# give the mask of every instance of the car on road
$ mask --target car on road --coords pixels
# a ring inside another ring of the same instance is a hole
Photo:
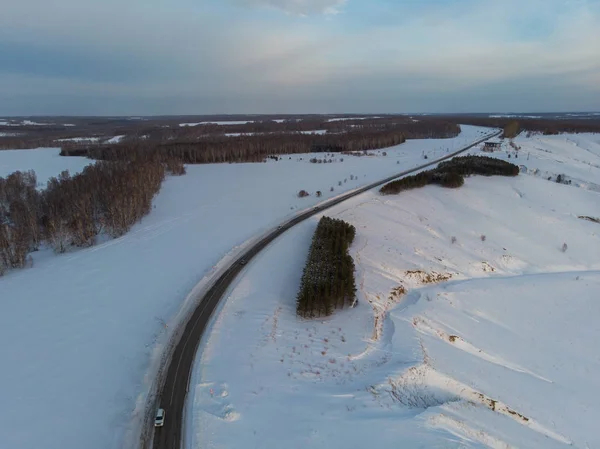
[[[246,265],[247,261],[245,259],[241,259],[240,261],[240,265]]]
[[[156,415],[155,420],[155,427],[162,427],[164,424],[165,417],[165,413],[164,409],[160,408],[159,408]]]

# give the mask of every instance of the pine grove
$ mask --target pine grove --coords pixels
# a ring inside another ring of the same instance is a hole
[[[355,237],[355,227],[341,220],[327,217],[323,217],[319,222],[313,238],[307,261],[303,273],[300,290],[297,297],[297,315],[304,318],[314,318],[332,315],[335,309],[341,309],[352,304],[355,299],[356,292],[354,276],[354,261],[348,253],[348,249]]]
[[[399,179],[384,185],[379,191],[383,194],[397,194],[405,190],[423,187],[427,185],[434,184],[449,188],[457,188],[463,185],[465,176],[476,175],[490,176],[494,175],[507,176],[517,176],[519,172],[518,166],[505,161],[485,156],[462,156],[440,163],[437,168]]]

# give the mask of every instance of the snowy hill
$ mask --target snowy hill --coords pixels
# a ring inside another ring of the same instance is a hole
[[[350,252],[356,263],[359,306],[322,320],[305,321],[295,318],[295,298],[312,235],[319,216],[288,231],[249,266],[232,289],[201,346],[190,389],[186,442],[189,449],[200,447],[321,448],[355,447],[526,448],[600,447],[597,423],[599,349],[600,225],[578,217],[600,217],[600,195],[593,186],[600,178],[600,135],[520,136],[515,141],[519,156],[507,140],[494,156],[526,166],[517,178],[470,177],[459,190],[432,186],[384,197],[371,191],[324,213],[355,225],[357,233]],[[560,173],[573,180],[570,185],[555,182]]]
[[[127,436],[140,422],[139,410],[143,407],[162,349],[176,322],[193,304],[185,300],[196,285],[201,285],[247,242],[301,210],[323,200],[423,163],[423,152],[433,158],[481,138],[489,129],[465,126],[456,139],[410,140],[404,144],[364,157],[335,155],[336,162],[316,164],[308,161],[317,155],[293,155],[277,162],[188,166],[186,176],[168,178],[156,198],[153,211],[123,237],[88,248],[57,256],[46,250],[33,253],[34,268],[12,271],[0,279],[0,295],[3,311],[0,315],[0,337],[8,344],[0,345],[0,383],[3,387],[0,414],[0,448],[37,449],[92,449],[121,448],[127,443]],[[6,175],[12,170],[33,168],[40,172],[39,179],[57,175],[65,168],[82,169],[89,159],[59,157],[55,150],[0,151],[1,174]],[[306,198],[298,198],[297,194],[303,188],[312,194]],[[323,192],[321,199],[314,196],[317,189]]]

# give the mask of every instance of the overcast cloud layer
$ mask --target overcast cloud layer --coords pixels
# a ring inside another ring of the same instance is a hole
[[[283,0],[52,0],[9,0],[3,3],[0,19],[0,115],[59,114],[155,115],[162,114],[352,112],[426,112],[598,110],[600,101],[600,0]]]

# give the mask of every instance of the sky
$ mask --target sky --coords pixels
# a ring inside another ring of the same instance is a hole
[[[0,17],[0,115],[126,115],[296,113],[548,112],[599,110],[600,102],[600,0],[124,0],[4,0]]]

